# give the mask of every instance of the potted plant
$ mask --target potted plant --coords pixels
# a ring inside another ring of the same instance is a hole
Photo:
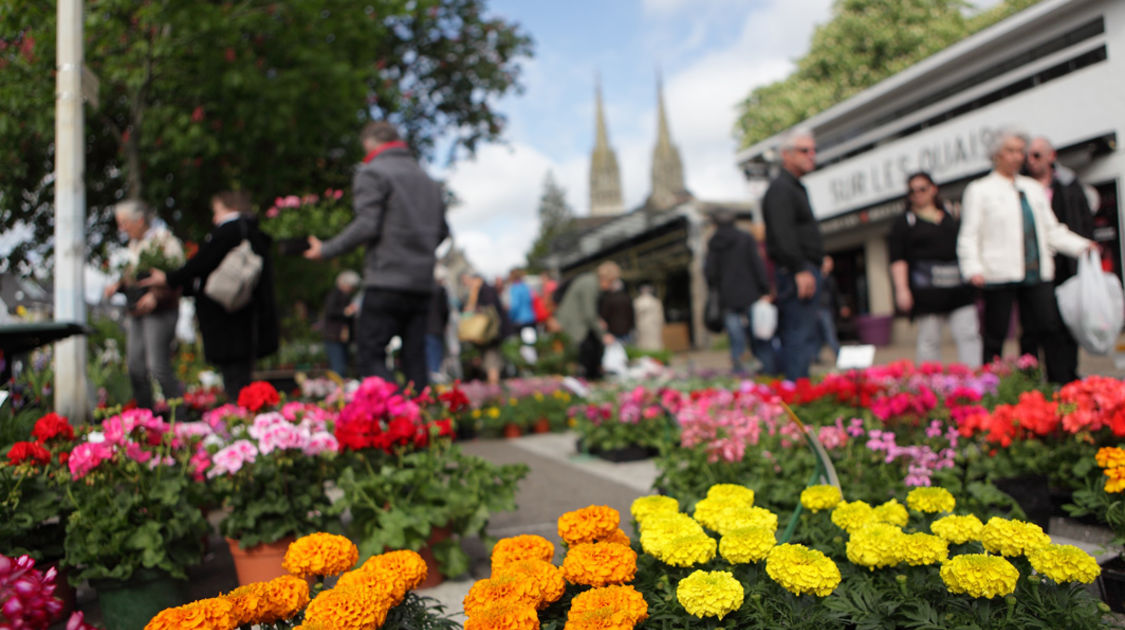
[[[182,437],[175,435],[171,425],[148,411],[136,409],[116,414],[102,422],[101,431],[90,431],[66,458],[71,480],[64,487],[65,502],[71,513],[66,525],[64,565],[71,569],[71,583],[89,579],[96,590],[107,628],[135,628],[157,612],[181,600],[180,581],[187,577],[185,569],[201,560],[207,525],[197,504],[198,497],[190,475],[189,452]]]
[[[217,413],[208,416],[213,433],[200,446],[196,454],[197,470],[206,477],[209,495],[225,512],[218,528],[228,542],[241,585],[284,575],[281,560],[288,545],[296,537],[333,528],[339,512],[328,495],[326,483],[333,475],[333,461],[337,451],[337,439],[327,430],[334,414],[311,403],[289,403],[273,411],[279,402],[278,394],[269,383],[256,382],[240,391],[238,406],[227,406]]]
[[[427,584],[439,583],[442,575],[459,575],[468,569],[468,557],[459,545],[461,536],[483,535],[491,512],[513,509],[516,484],[528,472],[525,464],[497,466],[476,457],[465,455],[452,440],[452,423],[448,418],[430,419],[422,411],[431,401],[426,393],[416,399],[398,391],[395,385],[374,377],[365,380],[341,412],[336,424],[336,435],[341,448],[342,463],[337,483],[343,494],[342,501],[351,516],[347,532],[358,545],[361,559],[392,549],[410,549],[429,556],[437,564]]]
[[[575,429],[580,437],[582,450],[611,461],[629,461],[648,458],[656,454],[658,446],[670,430],[670,422],[660,400],[661,392],[638,387],[630,391],[621,393],[616,402],[594,403],[572,407],[569,413],[575,421]]]
[[[118,291],[126,296],[127,308],[131,310],[135,307],[137,303],[150,289],[138,286],[138,282],[148,277],[153,270],[170,271],[178,268],[183,265],[184,259],[182,253],[177,251],[178,247],[169,247],[166,242],[153,240],[147,243],[145,247],[138,252],[136,263],[128,262],[119,268],[121,280]]]

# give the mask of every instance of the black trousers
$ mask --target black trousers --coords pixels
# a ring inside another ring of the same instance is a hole
[[[251,383],[253,364],[253,360],[247,359],[247,360],[221,364],[217,366],[219,369],[223,380],[224,392],[231,403],[236,403],[241,389],[245,387]]]
[[[420,390],[428,385],[428,374],[425,355],[425,335],[431,299],[430,293],[374,288],[365,289],[357,326],[357,361],[360,377],[377,376],[389,382],[396,382],[392,370],[386,365],[386,346],[396,334],[402,340],[401,365],[407,383],[413,383],[415,391]]]
[[[1018,303],[1021,330],[1021,348],[1026,337],[1027,343],[1043,349],[1045,373],[1048,381],[1064,384],[1076,379],[1077,353],[1069,351],[1068,339],[1073,343],[1062,322],[1054,292],[1054,287],[1051,283],[1041,282],[1033,285],[1015,284],[987,287],[983,290],[984,308],[983,359],[986,363],[1001,355],[1004,340],[1008,333],[1012,305]]]
[[[1061,327],[1059,343],[1060,347],[1060,358],[1058,359],[1064,370],[1069,369],[1074,375],[1063,383],[1077,380],[1078,351],[1079,345],[1063,321]],[[1041,348],[1036,337],[1024,331],[1020,338],[1020,351],[1021,355],[1029,354],[1042,361]],[[1073,274],[1060,278],[1060,257],[1056,256],[1056,276],[1053,287],[1057,288],[1062,282]],[[1055,303],[1057,309],[1057,299]]]
[[[578,347],[578,360],[584,371],[585,378],[589,380],[598,380],[602,378],[602,360],[605,347],[603,343],[596,333],[590,331]]]

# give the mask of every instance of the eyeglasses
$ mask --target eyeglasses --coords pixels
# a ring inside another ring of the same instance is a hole
[[[910,187],[910,193],[914,194],[917,193],[923,193],[928,192],[931,188],[928,186],[924,186],[920,187]]]

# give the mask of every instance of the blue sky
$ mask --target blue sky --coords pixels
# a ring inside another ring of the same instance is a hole
[[[736,115],[735,105],[754,87],[784,77],[807,48],[814,26],[828,20],[831,0],[580,0],[570,1],[492,0],[489,11],[520,23],[535,40],[535,57],[524,64],[524,94],[504,98],[495,105],[509,117],[504,144],[482,147],[474,160],[459,162],[451,171],[441,172],[464,203],[449,212],[455,239],[479,270],[494,275],[520,264],[538,229],[536,210],[544,176],[549,169],[567,192],[567,199],[578,216],[587,214],[588,157],[594,142],[594,76],[600,74],[611,145],[617,150],[627,208],[639,205],[648,194],[652,150],[656,137],[656,73],[661,70],[671,132],[683,159],[687,186],[699,198],[710,200],[743,200],[749,196],[734,163],[735,144],[731,131]]]

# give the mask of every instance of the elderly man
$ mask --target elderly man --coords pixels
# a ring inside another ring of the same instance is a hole
[[[1073,171],[1056,162],[1057,155],[1055,149],[1046,138],[1038,137],[1032,140],[1029,146],[1025,169],[1026,173],[1041,184],[1056,218],[1076,234],[1089,239],[1093,239],[1094,221],[1083,187]],[[1060,341],[1065,347],[1060,358],[1060,371],[1071,376],[1070,380],[1077,379],[1077,358],[1078,344],[1064,326],[1063,337]],[[1054,258],[1055,276],[1053,284],[1057,286],[1077,273],[1076,260],[1057,254]],[[1023,334],[1021,338],[1021,353],[1038,355],[1040,349],[1031,335]]]
[[[1021,328],[1044,349],[1047,380],[1063,384],[1073,378],[1064,359],[1063,327],[1051,283],[1055,275],[1052,253],[1056,251],[1074,257],[1095,246],[1092,242],[1074,233],[1057,220],[1042,186],[1033,179],[1020,175],[1028,142],[1027,136],[1018,131],[1009,129],[996,132],[987,146],[995,168],[988,175],[969,184],[963,195],[962,222],[957,244],[957,253],[962,274],[975,286],[984,289],[984,363],[1002,355],[1002,344],[1007,335],[1013,302],[1018,302]]]
[[[816,146],[812,132],[797,128],[787,134],[780,145],[782,171],[771,183],[763,199],[762,206],[766,229],[767,254],[775,264],[779,335],[782,347],[781,367],[787,379],[793,380],[808,376],[809,366],[819,349],[820,343],[817,324],[819,318],[821,266],[824,254],[819,226],[812,210],[807,192],[800,179],[815,168]]]
[[[578,360],[587,379],[596,380],[602,377],[602,360],[605,346],[614,343],[615,339],[599,315],[598,306],[600,293],[611,289],[620,277],[620,267],[612,261],[605,261],[598,266],[595,272],[585,272],[573,278],[565,289],[557,310],[558,324],[578,350]]]

